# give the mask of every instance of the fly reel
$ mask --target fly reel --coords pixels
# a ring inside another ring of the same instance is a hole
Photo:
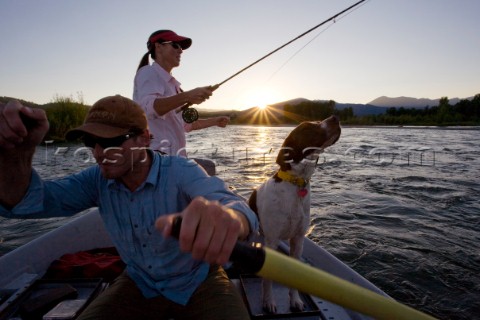
[[[199,116],[199,114],[197,110],[194,108],[188,107],[183,110],[182,111],[182,117],[185,122],[190,124],[198,120]]]

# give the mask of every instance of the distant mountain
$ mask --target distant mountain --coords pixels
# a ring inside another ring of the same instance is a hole
[[[335,108],[338,110],[342,110],[348,108],[352,108],[354,115],[358,116],[371,115],[375,115],[382,114],[386,112],[386,108],[384,107],[375,106],[370,104],[366,104],[344,103],[339,103],[335,102]],[[297,98],[290,100],[286,101],[277,103],[273,105],[269,105],[269,108],[279,109],[283,110],[285,105],[297,105],[303,102],[315,101],[322,102],[326,102],[329,100],[310,100],[303,98]]]
[[[303,98],[297,98],[269,105],[267,109],[263,112],[259,112],[258,107],[252,107],[248,109],[234,112],[230,115],[235,115],[235,122],[238,123],[267,124],[273,125],[284,124],[285,118],[283,111],[286,106],[295,106],[305,102],[317,102],[326,103],[330,100],[311,100]],[[355,116],[377,115],[386,113],[387,108],[370,105],[346,103],[335,103],[335,108],[338,110],[342,110],[347,108],[351,108]],[[298,120],[300,120],[300,116]]]
[[[289,105],[293,106],[296,105],[301,104],[299,103],[306,102],[311,101],[311,100],[304,98],[294,98],[296,99],[292,99],[285,101],[276,103],[268,106],[270,107],[268,108],[278,109],[282,109],[283,111],[284,106]]]
[[[417,108],[421,108],[438,106],[440,99],[415,98],[409,97],[398,97],[392,98],[384,96],[380,96],[367,104],[379,107],[385,107],[389,108],[392,107]],[[454,105],[463,99],[455,98],[451,98],[453,99],[449,99],[449,104]],[[473,99],[473,96],[468,98],[464,98],[469,100]]]
[[[342,110],[348,108],[352,108],[353,114],[356,116],[377,115],[386,113],[387,108],[370,104],[363,104],[341,103],[336,103],[335,108],[338,110]]]
[[[342,110],[347,108],[351,108],[355,116],[377,115],[386,113],[387,109],[391,107],[400,108],[400,107],[409,108],[421,108],[438,106],[440,99],[428,99],[424,98],[420,99],[409,97],[399,97],[393,98],[382,96],[366,104],[348,103],[342,103],[336,102],[335,109]],[[302,102],[315,101],[319,101],[324,102],[329,100],[311,100],[303,98],[297,98],[269,105],[269,110],[271,110],[275,113],[281,112],[286,105],[296,105]],[[257,110],[256,106],[239,112],[243,119],[250,116]],[[454,105],[463,99],[453,98],[449,100],[450,105]],[[472,100],[473,96],[465,99]]]

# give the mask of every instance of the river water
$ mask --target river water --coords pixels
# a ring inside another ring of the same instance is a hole
[[[480,131],[476,128],[407,128],[377,127],[355,128],[343,128],[341,139],[322,155],[312,181],[311,227],[308,237],[321,245],[391,296],[403,303],[443,319],[480,319]],[[291,127],[230,126],[224,129],[214,128],[193,132],[188,135],[189,157],[210,158],[216,162],[218,176],[235,187],[242,196],[248,197],[252,190],[276,171],[275,156]],[[34,161],[35,167],[44,178],[59,177],[92,164],[90,155],[76,145],[49,143],[38,148]],[[26,221],[0,219],[0,255],[5,253],[45,232],[65,223],[70,218]]]

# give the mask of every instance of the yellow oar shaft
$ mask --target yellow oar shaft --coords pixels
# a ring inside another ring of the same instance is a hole
[[[382,320],[431,320],[435,318],[398,302],[388,297],[383,296],[365,288],[342,279],[271,249],[255,243],[251,244],[237,242],[230,258],[232,262],[248,273],[254,273],[260,276],[277,282],[284,285],[326,300],[354,311]],[[178,240],[182,219],[180,215],[173,222],[172,233]]]
[[[277,282],[289,287],[295,288],[302,292],[318,297],[360,313],[380,319],[392,320],[396,319],[415,320],[430,320],[435,318],[402,304],[390,298],[386,297],[315,268],[278,252],[265,247],[265,262],[257,275]]]

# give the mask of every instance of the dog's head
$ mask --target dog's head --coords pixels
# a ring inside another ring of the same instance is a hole
[[[292,131],[290,133],[285,140],[277,156],[276,163],[280,165],[282,171],[286,171],[291,169],[291,163],[300,163],[304,158],[318,156],[324,149],[334,144],[339,138],[341,133],[341,129],[338,117],[334,115],[322,121],[308,122],[303,122]]]

